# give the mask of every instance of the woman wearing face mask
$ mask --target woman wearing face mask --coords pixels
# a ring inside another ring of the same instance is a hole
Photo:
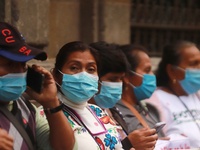
[[[65,104],[63,110],[74,131],[75,136],[78,146],[80,150],[115,150],[113,149],[119,150],[123,149],[121,143],[119,139],[119,135],[116,128],[112,127],[108,129],[106,125],[97,117],[95,113],[88,104],[88,100],[95,95],[98,91],[98,78],[97,74],[98,64],[98,54],[96,50],[81,42],[72,42],[64,45],[57,54],[55,66],[53,70],[54,78],[57,83],[59,91],[58,96],[61,101]],[[101,112],[101,108],[94,106],[96,109],[94,110]],[[112,126],[112,124],[109,125]]]
[[[162,58],[159,64],[158,68],[156,72],[158,89],[154,93],[149,101],[153,104],[159,109],[161,114],[162,120],[166,122],[167,124],[164,131],[166,135],[178,134],[189,138],[191,148],[200,148],[200,101],[197,92],[200,88],[200,54],[199,50],[195,44],[191,42],[187,41],[179,41],[175,43],[164,47],[163,52]]]
[[[127,130],[126,122],[123,120],[122,115],[119,114],[115,108],[113,108],[117,102],[121,99],[122,91],[122,80],[125,75],[125,74],[129,69],[129,65],[127,61],[126,57],[123,52],[119,49],[119,46],[101,41],[102,42],[96,42],[89,45],[98,50],[98,51],[100,55],[100,63],[101,67],[99,70],[99,92],[88,102],[95,104],[96,104],[102,108],[103,108],[106,113],[107,114],[102,115],[102,113],[98,113],[97,116],[103,121],[101,122],[106,122],[104,121],[115,123],[117,124],[116,128],[118,128],[119,133],[120,133],[123,146],[123,148],[128,150],[132,147],[133,147],[137,150],[137,149],[141,149],[145,150],[147,148],[151,148],[155,146],[155,143],[157,138],[157,134],[155,134],[155,129],[147,129],[146,131],[142,130],[136,130],[132,132],[128,135]],[[92,105],[93,109],[95,109],[96,108]],[[109,124],[110,123],[104,125],[110,126],[109,125]],[[111,111],[109,111],[109,108],[111,108]],[[94,111],[97,112],[99,111]],[[115,122],[112,121],[114,120]]]
[[[131,66],[131,69],[127,72],[125,77],[123,79],[123,85],[124,83],[123,90],[122,99],[116,105],[116,106],[122,113],[125,119],[128,126],[128,132],[130,132],[136,129],[142,128],[147,125],[143,125],[133,112],[124,104],[127,103],[131,104],[145,121],[150,128],[154,126],[156,122],[159,122],[159,117],[154,108],[155,107],[150,107],[148,111],[147,107],[140,101],[149,98],[156,88],[156,79],[151,69],[151,62],[149,57],[145,48],[141,46],[129,45],[123,45],[125,46],[121,46],[121,47],[127,58]],[[159,132],[158,134],[160,138],[161,137],[163,136],[163,132]]]

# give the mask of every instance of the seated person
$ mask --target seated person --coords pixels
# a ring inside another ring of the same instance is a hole
[[[101,121],[93,110],[98,110],[100,113],[102,110],[99,106],[93,105],[94,109],[91,109],[90,105],[88,105],[88,101],[98,92],[98,79],[99,60],[97,51],[86,44],[82,42],[78,41],[74,41],[66,44],[60,49],[56,57],[55,67],[53,71],[54,78],[57,83],[59,92],[58,91],[58,96],[60,100],[64,103],[63,111],[67,118],[70,123],[74,133],[79,150],[116,150],[123,150],[122,145],[119,139],[119,134],[115,126],[109,123],[109,129],[105,122],[101,122]]]
[[[114,111],[117,111],[114,107],[117,102],[121,99],[122,89],[122,81],[125,74],[129,69],[129,64],[124,54],[118,46],[114,44],[109,44],[105,42],[101,42],[91,43],[90,46],[91,46],[97,50],[98,50],[100,57],[100,64],[101,68],[99,70],[99,92],[88,102],[95,104],[96,104],[102,108],[106,114],[107,115],[103,115],[102,116],[103,112],[96,111],[94,112],[98,112],[97,115],[103,122],[110,122],[115,123],[119,126],[116,126],[118,130],[119,133],[121,133],[121,139],[123,146],[124,149],[128,149],[128,150],[132,147],[136,149],[139,149],[154,148],[157,138],[157,134],[155,133],[155,129],[150,129],[142,128],[128,133],[126,123],[123,119],[123,117],[118,114],[114,113]],[[132,145],[128,145],[129,141]],[[115,122],[112,121],[114,120]]]
[[[19,32],[15,27],[9,24],[4,22],[0,22],[0,84],[1,82],[0,91],[0,149],[30,150],[37,149],[42,149],[49,150],[54,149],[58,150],[69,149],[73,149],[75,141],[72,129],[66,119],[63,112],[59,109],[57,109],[61,107],[57,96],[57,92],[56,85],[54,81],[53,77],[50,72],[40,66],[34,65],[32,67],[35,71],[40,73],[44,75],[44,82],[42,92],[38,93],[27,87],[27,82],[26,78],[27,74],[27,69],[26,62],[32,59],[46,60],[47,56],[45,52],[36,48],[29,46]],[[33,98],[44,107],[45,110],[49,110],[46,115],[47,119],[41,117],[37,109],[27,100],[22,96],[25,91]],[[53,112],[52,110],[57,110]]]
[[[161,115],[161,120],[167,123],[164,129],[164,133],[168,136],[177,135],[187,137],[189,141],[191,148],[199,148],[200,146],[200,113],[200,100],[197,92],[199,91],[200,87],[200,52],[196,44],[189,41],[178,41],[164,47],[162,57],[157,70],[156,71],[157,82],[158,88],[153,94],[151,98],[147,101],[156,106],[159,111]]]
[[[156,123],[160,121],[159,115],[154,107],[151,107],[147,108],[145,104],[141,101],[147,98],[149,98],[156,88],[156,78],[152,71],[151,67],[151,62],[149,56],[148,56],[146,48],[142,46],[128,45],[121,46],[121,47],[130,65],[130,70],[127,71],[125,76],[123,79],[123,88],[122,97],[120,101],[116,104],[116,106],[122,113],[127,124],[128,128],[128,133],[132,132],[133,130],[138,129],[145,126],[149,126],[150,128],[154,127],[155,123]],[[125,102],[129,104],[135,108],[137,113],[139,113],[143,119],[146,123],[146,125],[143,125],[137,117],[125,104]],[[158,133],[159,137],[163,137],[164,135],[162,131]]]

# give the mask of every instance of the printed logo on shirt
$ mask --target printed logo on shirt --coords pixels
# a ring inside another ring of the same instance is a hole
[[[200,110],[194,110],[194,109],[189,111],[187,110],[175,113],[174,111],[173,116],[173,120],[178,124],[185,122],[193,122],[194,119],[192,117],[190,113],[192,113],[193,117],[194,115],[196,120],[200,120]]]

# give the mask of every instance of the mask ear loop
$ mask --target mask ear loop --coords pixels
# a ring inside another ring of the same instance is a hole
[[[136,88],[136,86],[135,86],[131,83],[130,82],[128,83],[132,88]]]
[[[61,88],[61,85],[57,82],[55,80],[56,85],[60,88]],[[64,75],[64,73],[63,73],[58,69],[56,70],[62,75]],[[52,69],[53,69],[53,68],[52,67]]]
[[[98,83],[102,85],[102,81],[99,80]]]
[[[143,75],[140,74],[135,72],[136,71],[129,70],[129,72],[142,78],[143,81]],[[131,83],[129,81],[129,85],[133,88],[136,88],[136,86],[135,86]]]
[[[183,71],[185,74],[186,70],[178,66],[173,66],[173,68]],[[176,84],[177,83],[177,79],[174,78],[172,81],[173,84]]]
[[[63,71],[62,73],[59,69],[57,69],[60,74],[64,75]]]
[[[61,85],[57,84],[59,83],[55,81],[56,85],[60,88],[61,88]]]
[[[178,66],[172,66],[175,68],[185,72],[186,70]]]
[[[95,93],[95,95],[93,97],[93,98],[99,94],[101,89],[100,87],[100,91],[99,89],[97,93]],[[102,86],[102,82],[99,80],[98,79],[98,83]]]
[[[133,74],[134,74],[143,78],[143,75],[140,74],[134,71],[130,70],[129,71]]]

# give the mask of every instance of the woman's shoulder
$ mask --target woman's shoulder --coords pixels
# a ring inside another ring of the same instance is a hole
[[[174,96],[174,95],[166,91],[161,88],[157,88],[149,99],[144,100],[145,104],[148,105],[149,109],[152,109],[150,110],[156,112],[158,109],[159,114],[161,110],[162,112],[163,107],[167,106],[167,104],[173,102],[175,97]],[[154,109],[155,108],[157,109]]]
[[[150,98],[145,101],[149,101],[147,102],[155,101],[153,102],[158,101],[165,101],[166,99],[170,99],[174,97],[174,94],[171,93],[165,88],[160,87],[156,89]]]

